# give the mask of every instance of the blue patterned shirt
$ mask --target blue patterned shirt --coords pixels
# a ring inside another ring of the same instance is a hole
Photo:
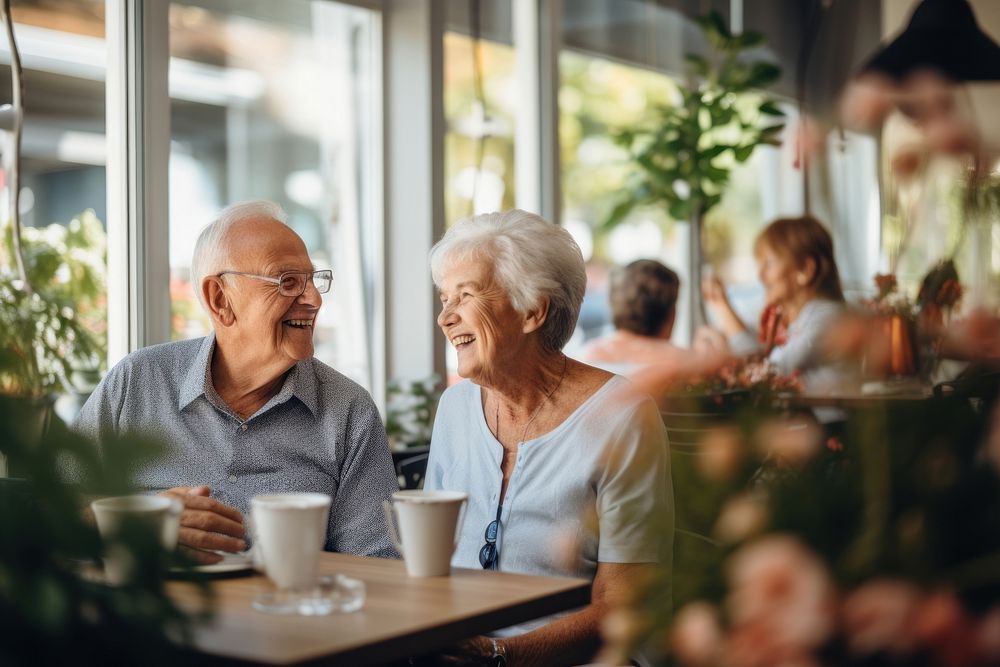
[[[332,551],[377,556],[394,556],[381,505],[398,487],[384,428],[371,396],[357,384],[315,358],[298,362],[288,373],[279,392],[247,420],[242,420],[223,402],[213,385],[210,370],[216,338],[210,337],[163,344],[135,351],[111,369],[88,400],[77,419],[76,429],[99,442],[107,435],[138,432],[161,440],[167,447],[155,463],[138,468],[132,481],[140,490],[157,491],[177,486],[209,485],[213,497],[247,514],[253,495],[292,491],[322,492],[333,497],[325,548]]]

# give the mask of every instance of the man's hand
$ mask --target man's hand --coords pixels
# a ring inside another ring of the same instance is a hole
[[[223,557],[211,551],[239,552],[247,548],[242,514],[236,509],[211,498],[209,486],[199,486],[197,487],[176,487],[164,491],[159,495],[175,498],[183,503],[184,509],[181,515],[178,542],[185,554],[202,564],[213,564],[221,561]]]

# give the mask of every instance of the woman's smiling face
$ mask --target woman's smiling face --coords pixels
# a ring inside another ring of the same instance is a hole
[[[451,262],[443,272],[439,287],[442,309],[437,322],[443,333],[458,351],[458,375],[481,385],[489,385],[491,377],[503,366],[507,357],[515,356],[525,337],[522,315],[513,308],[506,290],[498,284],[494,277],[492,267],[486,259],[471,258]]]

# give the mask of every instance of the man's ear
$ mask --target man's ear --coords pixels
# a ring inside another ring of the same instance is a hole
[[[548,298],[544,298],[539,301],[537,305],[531,309],[524,315],[522,329],[523,333],[528,334],[541,328],[546,321],[549,307],[549,302]]]
[[[208,276],[202,280],[202,295],[212,321],[224,326],[231,326],[235,321],[235,315],[228,297],[225,291],[225,287],[221,277],[217,276]]]

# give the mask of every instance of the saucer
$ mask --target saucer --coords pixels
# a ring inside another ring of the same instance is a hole
[[[319,616],[334,613],[351,613],[359,610],[364,606],[366,598],[366,588],[364,582],[358,579],[344,575],[320,576],[314,585],[298,589],[271,589],[259,593],[254,599],[252,605],[257,611],[273,614],[293,614],[309,616]]]
[[[186,568],[171,568],[171,572],[189,572],[205,574],[218,574],[239,572],[253,569],[253,561],[252,554],[248,551],[235,553],[225,552],[215,552],[224,557],[218,563],[197,565]]]

